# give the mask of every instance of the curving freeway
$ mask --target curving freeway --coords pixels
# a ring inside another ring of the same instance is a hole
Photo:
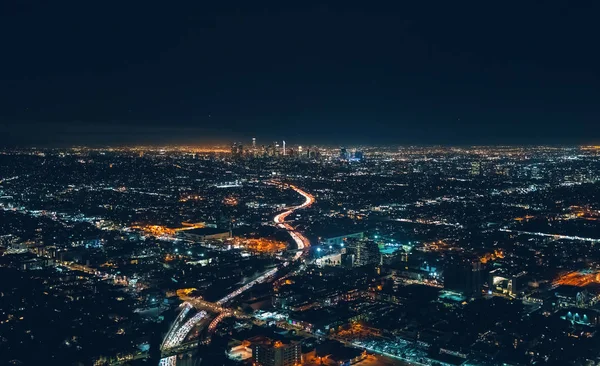
[[[169,348],[169,345],[173,344],[174,335],[181,326],[183,321],[186,317],[189,312],[193,307],[189,302],[186,302],[181,305],[184,308],[180,312],[170,328],[170,329],[161,346],[161,349]]]
[[[294,229],[291,225],[285,222],[286,218],[290,215],[296,210],[306,208],[312,205],[315,201],[314,196],[293,185],[288,186],[294,190],[305,198],[305,202],[300,205],[291,208],[275,216],[274,221],[277,226],[281,228],[286,229],[292,238],[296,243],[298,248],[298,252],[296,254],[293,259],[295,260],[300,258],[303,254],[303,250],[309,247],[310,243],[308,239],[303,235],[299,232]]]
[[[207,311],[201,311],[196,314],[184,322],[184,320],[193,306],[193,301],[184,303],[182,311],[176,319],[164,340],[161,349],[166,350],[171,349],[180,345],[185,339],[193,327],[208,316]],[[276,215],[274,221],[277,226],[286,230],[297,245],[298,250],[293,257],[292,261],[298,260],[308,251],[304,250],[310,246],[309,240],[289,224],[285,222],[286,218],[296,210],[306,208],[314,203],[315,199],[312,195],[293,185],[287,186],[292,189],[305,198],[305,202],[300,205],[292,207],[287,210]],[[223,318],[232,314],[229,310],[225,309],[223,305],[258,283],[263,283],[273,278],[279,272],[277,267],[266,272],[259,277],[232,292],[212,305],[212,309],[220,313],[211,323],[208,327],[214,329]],[[176,359],[175,355],[161,359],[161,366],[175,365]],[[284,266],[289,265],[289,261],[284,263]]]

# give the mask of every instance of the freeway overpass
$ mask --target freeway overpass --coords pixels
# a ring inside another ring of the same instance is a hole
[[[187,301],[182,304],[182,309],[173,323],[162,344],[161,349],[164,353],[174,348],[181,346],[189,333],[195,326],[201,322],[211,318],[216,314],[221,314],[229,316],[243,316],[235,310],[230,309],[224,306],[228,302],[240,294],[258,283],[262,283],[271,280],[278,270],[277,267],[266,272],[252,281],[234,291],[218,301],[214,303],[197,298],[186,298]],[[199,311],[196,314],[190,317],[194,308]],[[219,322],[223,317],[217,316]]]
[[[213,317],[213,314],[219,314],[209,323],[209,331],[213,331],[222,319],[229,316],[242,316],[235,311],[227,308],[226,304],[236,297],[256,284],[263,283],[274,279],[279,269],[278,267],[270,270],[227,295],[221,299],[214,303],[208,302],[197,298],[189,299],[182,305],[182,309],[176,319],[173,323],[162,344],[161,350],[165,356],[172,354],[175,350],[185,348],[185,339],[194,326],[198,324],[203,324]],[[289,224],[285,222],[286,218],[296,210],[306,208],[314,203],[315,199],[312,195],[293,185],[286,185],[286,187],[292,189],[305,198],[305,200],[301,205],[295,206],[275,216],[274,221],[275,225],[286,230],[295,242],[297,246],[297,250],[291,260],[293,263],[306,254],[310,243],[308,239]],[[175,356],[161,358],[161,366],[175,365],[176,360]],[[194,315],[189,318],[191,308],[201,309]],[[283,263],[283,266],[287,266],[291,263],[288,261]]]

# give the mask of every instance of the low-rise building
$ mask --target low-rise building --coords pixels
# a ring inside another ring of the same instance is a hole
[[[258,336],[249,340],[251,344],[252,352],[252,359],[255,365],[260,366],[294,366],[302,364],[302,359],[301,346],[300,342],[289,340],[274,340],[266,337]]]
[[[205,227],[203,228],[199,228],[179,231],[178,234],[182,238],[194,241],[199,241],[225,239],[231,238],[232,235],[230,230],[226,230],[215,228]]]

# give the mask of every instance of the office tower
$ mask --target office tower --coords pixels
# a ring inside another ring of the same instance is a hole
[[[469,298],[475,298],[480,297],[483,286],[484,271],[478,258],[471,259],[463,258],[450,258],[449,263],[445,266],[444,273],[444,289],[460,292],[465,296]]]
[[[343,148],[340,148],[340,153],[339,158],[343,160],[346,160],[348,156],[347,149],[345,147],[341,147]]]
[[[284,139],[283,144],[283,156],[286,156],[286,143]]]
[[[234,142],[231,147],[231,153],[233,157],[239,157],[243,156],[244,152],[243,144]]]
[[[256,149],[256,139],[254,136],[252,139],[252,145],[253,149]]]
[[[379,247],[375,241],[367,239],[349,239],[346,246],[346,254],[353,257],[353,266],[377,265],[381,264],[381,255]]]

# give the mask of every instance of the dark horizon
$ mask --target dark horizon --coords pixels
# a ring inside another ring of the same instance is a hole
[[[189,131],[184,129],[179,130],[157,128],[155,133],[148,133],[142,134],[143,129],[119,133],[109,132],[98,133],[92,132],[81,134],[50,134],[42,135],[38,138],[23,138],[11,139],[15,136],[9,131],[9,139],[0,143],[0,148],[45,148],[54,149],[80,147],[98,148],[111,147],[136,147],[141,146],[156,147],[199,146],[203,147],[231,145],[233,143],[241,143],[250,147],[253,137],[257,138],[257,146],[267,145],[285,140],[289,146],[352,147],[356,146],[375,147],[431,147],[435,146],[446,147],[499,147],[503,146],[518,147],[536,147],[540,146],[559,147],[576,147],[600,145],[599,138],[562,138],[558,137],[530,139],[519,137],[496,139],[491,137],[468,139],[452,138],[452,142],[442,138],[435,139],[425,138],[396,138],[392,137],[374,138],[355,137],[345,138],[336,137],[332,138],[304,138],[300,136],[282,136],[268,137],[260,135],[248,135],[244,136],[234,135],[213,135],[209,137],[204,133],[200,132],[190,136]],[[165,130],[170,131],[168,135],[163,134]]]
[[[357,146],[380,147],[429,147],[433,146],[452,147],[474,147],[478,146],[491,147],[506,146],[533,147],[540,146],[571,147],[600,145],[600,138],[556,137],[530,139],[520,136],[499,138],[489,136],[472,138],[461,136],[452,136],[451,141],[438,135],[434,138],[422,136],[430,131],[417,131],[405,137],[387,136],[376,137],[364,136],[330,136],[315,137],[292,135],[252,135],[220,134],[216,131],[207,131],[200,128],[154,127],[150,128],[143,127],[103,126],[95,126],[82,129],[78,126],[74,128],[67,125],[46,125],[38,123],[25,126],[23,133],[29,133],[32,128],[40,128],[35,135],[23,140],[11,140],[9,130],[9,139],[0,143],[0,148],[60,148],[83,147],[97,148],[110,147],[127,147],[146,146],[153,147],[172,146],[215,146],[241,143],[249,147],[255,137],[257,146],[267,145],[285,140],[289,146],[307,146],[311,145],[326,147]],[[52,139],[48,140],[49,135]]]
[[[170,6],[121,4],[118,8],[81,3],[53,4],[24,2],[0,5],[0,31],[12,35],[3,46],[0,75],[0,124],[4,133],[0,146],[151,145],[225,143],[256,137],[262,141],[285,140],[292,144],[363,145],[582,145],[600,143],[599,76],[600,51],[594,46],[600,27],[594,16],[600,8],[595,2],[572,4],[553,3],[508,5],[398,4],[383,6],[288,5],[271,2],[262,5],[178,4]]]

